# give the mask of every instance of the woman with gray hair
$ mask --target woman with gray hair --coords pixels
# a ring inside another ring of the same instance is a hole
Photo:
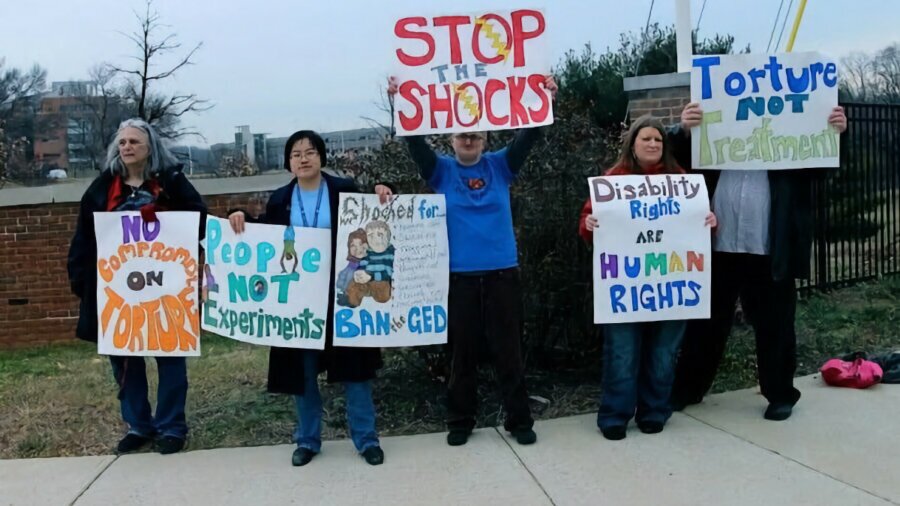
[[[104,169],[88,188],[81,200],[77,226],[68,255],[68,271],[72,292],[81,299],[76,336],[95,343],[98,337],[97,306],[97,251],[95,237],[94,212],[128,211],[140,210],[144,221],[157,221],[155,212],[166,210],[196,211],[201,213],[201,232],[205,222],[206,206],[201,197],[182,172],[182,166],[165,146],[154,128],[142,119],[136,118],[121,122],[114,139],[109,146]],[[183,448],[187,433],[185,410],[187,387],[186,363],[184,357],[156,357],[159,373],[158,400],[155,416],[151,414],[144,357],[109,356],[118,386],[123,419],[129,426],[128,434],[116,445],[119,454],[137,450],[154,440],[157,451],[163,454],[175,453]]]

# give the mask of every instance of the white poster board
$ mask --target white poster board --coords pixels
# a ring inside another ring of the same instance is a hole
[[[517,9],[446,15],[413,15],[397,20],[394,25],[393,75],[397,78],[399,89],[394,101],[397,136],[459,132],[498,130],[541,126],[553,123],[553,106],[550,93],[544,86],[545,77],[552,70],[546,18],[543,11],[538,9]]]
[[[838,102],[838,65],[833,59],[816,52],[768,55],[750,54],[711,56],[694,55],[691,76],[691,100],[700,103],[704,115],[702,124],[691,131],[692,161],[695,169],[754,170],[790,169],[839,166],[839,135],[828,123],[828,117]]]
[[[138,211],[94,213],[97,247],[97,281],[98,353],[105,355],[136,356],[200,356],[199,298],[198,285],[200,264],[198,260],[199,212],[158,212],[156,222],[145,222]]]
[[[711,237],[705,219],[709,212],[709,201],[703,177],[699,175],[667,175],[597,177],[588,179],[593,213],[600,225],[593,232],[594,323],[618,323],[708,318],[710,314]]]
[[[368,194],[342,194],[337,217],[338,228],[335,268],[334,345],[357,347],[394,347],[442,344],[447,342],[449,270],[449,254],[446,224],[446,207],[443,195],[398,195],[385,204],[380,204],[377,196]]]
[[[331,268],[331,230],[247,223],[243,235],[234,234],[228,220],[207,216],[204,291],[206,295],[202,321],[203,329],[233,339],[254,344],[288,348],[325,349],[328,305],[328,290]]]

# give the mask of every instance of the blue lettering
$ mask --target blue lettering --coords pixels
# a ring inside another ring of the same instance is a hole
[[[691,66],[701,68],[701,98],[705,100],[712,97],[710,71],[710,66],[716,66],[720,64],[720,57],[717,56],[707,57],[694,58]]]
[[[765,112],[765,100],[761,97],[746,97],[739,100],[736,117],[736,121],[745,121],[749,119],[749,112],[751,111],[758,117],[763,116]]]
[[[625,295],[626,291],[625,286],[616,284],[610,287],[610,292],[611,308],[613,313],[627,312],[627,309],[625,305],[621,303],[621,298]]]
[[[321,253],[317,248],[312,248],[305,251],[302,260],[302,267],[304,271],[313,273],[319,271],[319,263],[321,260]]]
[[[730,96],[738,96],[744,93],[746,89],[746,80],[742,74],[738,72],[733,72],[727,76],[724,83],[725,92]]]
[[[221,242],[222,234],[221,226],[218,220],[211,219],[207,221],[206,240],[206,263],[210,265],[215,265],[215,256],[216,250]]]
[[[353,311],[349,309],[341,309],[335,313],[335,333],[337,338],[354,338],[360,335],[360,328],[349,320],[353,315]]]

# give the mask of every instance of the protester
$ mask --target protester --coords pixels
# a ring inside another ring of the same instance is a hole
[[[376,414],[372,396],[372,381],[382,364],[380,348],[333,347],[333,305],[329,302],[326,329],[326,343],[324,351],[271,347],[268,377],[269,392],[291,394],[295,398],[298,421],[294,436],[297,446],[292,456],[293,466],[305,466],[320,452],[323,406],[317,379],[320,372],[327,371],[327,382],[341,382],[344,386],[350,435],[357,450],[370,465],[381,465],[385,459],[375,427]],[[332,251],[336,251],[337,217],[340,193],[358,193],[358,188],[352,180],[336,177],[322,171],[327,162],[325,142],[317,133],[308,129],[291,134],[285,146],[284,167],[294,176],[289,183],[271,193],[264,214],[254,219],[242,210],[229,212],[229,220],[235,233],[243,233],[245,221],[297,227],[329,229],[331,233]],[[332,264],[325,266],[331,273],[329,301],[334,300],[334,254]]]
[[[796,300],[795,280],[809,278],[812,237],[812,188],[814,180],[827,174],[829,169],[797,169],[793,170],[704,171],[719,225],[713,242],[711,319],[693,321],[689,326],[678,362],[672,396],[673,409],[680,410],[687,405],[699,403],[712,385],[733,323],[737,298],[755,331],[758,373],[762,395],[770,402],[763,416],[769,420],[785,420],[791,416],[793,407],[802,395],[792,384],[796,366],[796,337],[794,327]],[[699,126],[704,115],[698,103],[690,103],[683,110],[680,123],[668,132],[681,165],[691,167],[690,129]],[[834,107],[827,121],[839,134],[846,130],[847,120],[842,107]]]
[[[521,348],[522,326],[522,297],[515,236],[512,221],[509,187],[514,182],[530,151],[540,136],[540,128],[521,129],[507,147],[495,152],[484,152],[487,135],[483,132],[456,133],[451,136],[454,156],[437,155],[422,136],[405,136],[412,157],[422,176],[434,192],[445,195],[446,203],[450,266],[448,341],[451,358],[451,371],[448,396],[448,445],[464,445],[474,428],[477,405],[477,366],[479,351],[486,340],[497,371],[506,417],[504,426],[520,444],[533,444],[536,440],[525,381]],[[552,76],[547,76],[543,85],[554,96],[558,88]],[[391,97],[397,93],[397,81],[391,77],[387,91]],[[383,188],[379,194],[384,198],[391,195],[389,189]]]
[[[93,212],[140,211],[145,221],[157,221],[155,212],[172,210],[201,212],[200,224],[205,222],[206,204],[182,172],[182,166],[164,145],[154,128],[143,120],[135,118],[122,122],[113,141],[108,148],[104,169],[88,188],[81,200],[77,226],[68,254],[68,270],[71,288],[81,301],[76,333],[79,338],[96,342],[98,338],[97,283],[97,251]],[[151,415],[144,357],[109,356],[118,386],[122,417],[129,427],[125,437],[119,441],[116,451],[121,454],[137,450],[153,441],[159,453],[168,454],[180,451],[184,446],[188,430],[185,415],[185,405],[188,385],[185,357],[157,357],[159,380],[156,413]]]
[[[612,440],[625,439],[628,422],[634,416],[641,431],[648,434],[660,433],[672,413],[669,402],[674,373],[676,355],[683,337],[686,324],[684,320],[607,324],[602,326],[604,336],[602,389],[597,424],[605,438]],[[685,173],[674,160],[661,123],[648,115],[634,121],[625,136],[618,160],[614,166],[606,172],[605,176],[679,174]],[[593,245],[593,234],[598,225],[598,219],[593,214],[591,200],[588,199],[581,212],[579,223],[579,234],[589,245]],[[705,226],[716,227],[716,216],[710,212],[705,218]]]

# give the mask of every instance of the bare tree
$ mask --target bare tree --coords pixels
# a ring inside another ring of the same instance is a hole
[[[871,55],[860,53],[851,54],[841,60],[842,70],[841,92],[844,98],[855,101],[872,102],[900,103],[900,44],[893,44]]]
[[[394,97],[388,94],[386,87],[387,77],[378,86],[379,99],[372,104],[380,111],[387,114],[389,119],[387,123],[375,119],[367,116],[361,116],[360,118],[366,121],[371,127],[382,131],[385,139],[393,139],[395,136],[395,112]]]
[[[131,57],[138,62],[137,68],[130,69],[112,65],[110,67],[115,73],[127,76],[128,84],[126,91],[127,97],[135,102],[137,115],[155,126],[164,137],[173,138],[192,135],[203,137],[200,133],[188,128],[179,128],[181,117],[190,112],[200,112],[208,110],[212,107],[208,100],[201,99],[194,93],[183,94],[175,93],[170,96],[153,92],[150,87],[155,83],[171,77],[182,68],[193,64],[192,57],[202,46],[202,41],[188,51],[173,65],[158,71],[154,69],[161,56],[180,50],[182,45],[175,41],[176,33],[169,33],[161,36],[157,33],[168,26],[160,22],[160,14],[153,9],[153,0],[146,0],[146,10],[142,13],[134,12],[140,25],[139,30],[123,35],[133,42],[137,48],[137,55]]]

